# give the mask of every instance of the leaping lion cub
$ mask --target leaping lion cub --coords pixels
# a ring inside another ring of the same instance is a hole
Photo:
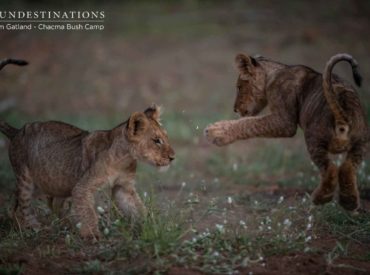
[[[334,65],[340,61],[346,61],[351,64],[355,83],[360,86],[361,82],[361,77],[357,69],[357,63],[349,54],[338,54],[332,57],[326,65],[323,75],[306,66],[298,65],[289,66],[263,57],[253,57],[240,54],[235,58],[239,73],[237,84],[237,95],[234,107],[234,111],[240,114],[243,118],[227,121],[220,121],[210,125],[205,130],[205,135],[209,141],[219,146],[227,145],[238,140],[256,137],[291,137],[295,135],[298,125],[303,129],[308,151],[312,160],[319,169],[321,174],[321,182],[312,195],[313,203],[318,204],[323,204],[332,200],[339,181],[339,202],[346,210],[356,210],[359,206],[359,194],[357,186],[356,171],[363,158],[366,145],[369,139],[367,122],[358,95],[354,88],[332,72]],[[343,163],[338,168],[329,158],[329,153],[335,154],[346,153],[346,157]],[[270,109],[270,114],[257,116],[267,105]]]
[[[159,123],[160,113],[159,108],[154,105],[142,112],[134,112],[129,119],[111,130],[107,130],[88,132],[66,123],[53,121],[27,123],[22,129],[17,129],[0,120],[0,131],[10,139],[9,156],[17,181],[17,205],[20,209],[22,220],[26,226],[38,227],[39,223],[31,210],[31,201],[34,190],[38,188],[49,196],[63,198],[72,196],[72,206],[77,219],[81,222],[80,233],[82,237],[99,237],[98,217],[94,209],[94,193],[102,186],[107,183],[111,183],[113,187],[112,193],[120,210],[133,217],[139,217],[145,213],[145,208],[143,204],[135,190],[134,183],[137,161],[143,161],[159,167],[168,166],[174,158],[175,154],[169,143],[168,137],[166,132]]]

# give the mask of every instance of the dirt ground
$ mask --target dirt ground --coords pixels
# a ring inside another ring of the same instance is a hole
[[[134,111],[143,110],[153,102],[164,106],[163,122],[177,153],[177,160],[168,174],[160,175],[153,169],[144,165],[139,170],[137,182],[141,195],[152,187],[159,200],[178,201],[182,184],[186,183],[185,192],[198,195],[200,202],[222,197],[217,205],[222,209],[228,196],[236,198],[228,218],[237,222],[252,213],[266,214],[249,209],[248,201],[277,201],[281,196],[289,206],[312,191],[317,182],[317,173],[310,163],[300,131],[294,139],[256,140],[240,142],[225,148],[216,148],[206,143],[202,136],[202,130],[207,124],[220,119],[235,118],[232,111],[235,89],[236,72],[233,62],[236,53],[260,54],[288,64],[304,64],[322,72],[327,60],[335,53],[348,52],[358,60],[365,84],[358,90],[365,109],[370,118],[370,53],[370,6],[364,1],[263,1],[250,2],[238,1],[222,1],[215,3],[204,1],[154,2],[94,4],[94,9],[104,9],[106,13],[105,30],[92,32],[0,31],[0,52],[2,57],[23,58],[31,63],[26,67],[8,67],[1,72],[0,101],[10,105],[0,112],[0,117],[19,127],[26,121],[43,120],[62,120],[90,130],[112,127],[123,121]],[[338,256],[333,252],[341,241],[340,233],[327,228],[320,231],[310,245],[313,252],[293,251],[268,255],[260,263],[234,269],[241,274],[370,274],[370,233],[366,232],[360,241],[348,233],[345,237],[348,246]],[[80,263],[97,259],[105,263],[105,270],[80,270],[75,273],[125,273],[133,267],[143,266],[141,270],[132,273],[156,273],[156,268],[140,255],[128,261],[123,258],[108,259],[94,252],[100,246],[88,245],[78,250],[72,250],[65,245],[64,235],[54,234],[52,238],[45,232],[35,240],[29,239],[26,246],[14,251],[0,251],[0,274],[10,274],[13,266],[22,274],[71,274]],[[1,160],[0,165],[0,221],[9,229],[6,213],[12,202],[15,180],[6,156],[6,139],[0,138]],[[361,183],[363,209],[369,212],[370,202],[369,165],[367,157]],[[169,274],[203,274],[204,270],[174,263],[161,272]],[[221,218],[210,215],[195,225],[200,231],[213,226]],[[352,83],[350,68],[345,64],[338,64],[336,72]],[[46,3],[30,3],[15,2],[8,7],[45,7]]]

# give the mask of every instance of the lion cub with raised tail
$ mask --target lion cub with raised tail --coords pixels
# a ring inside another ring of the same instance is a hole
[[[313,204],[323,204],[332,200],[339,184],[339,203],[344,208],[351,211],[360,208],[360,200],[357,185],[357,170],[364,158],[365,150],[369,140],[369,130],[365,114],[358,95],[354,87],[332,72],[335,65],[341,61],[346,61],[351,65],[353,76],[356,83],[360,87],[361,81],[357,61],[348,54],[336,54],[327,62],[323,75],[304,65],[288,65],[263,57],[255,57],[239,54],[235,60],[239,73],[236,86],[237,94],[234,106],[234,111],[243,117],[237,120],[220,121],[210,125],[205,129],[205,135],[209,141],[219,146],[227,145],[238,140],[260,137],[268,138],[281,137],[291,137],[295,135],[299,125],[303,130],[308,152],[315,165],[319,168],[321,176],[321,182],[312,195]],[[346,157],[341,165],[337,166],[329,157],[329,153],[334,154],[346,153]],[[258,115],[268,106],[271,112],[265,115]]]
[[[80,231],[81,237],[99,237],[98,216],[94,209],[94,193],[105,184],[109,183],[113,185],[112,193],[119,209],[125,214],[137,219],[145,214],[146,210],[140,198],[135,190],[134,183],[137,161],[143,161],[159,167],[168,166],[174,159],[175,153],[170,145],[166,131],[159,124],[160,109],[154,105],[143,112],[134,112],[129,119],[111,130],[107,130],[88,132],[66,123],[53,121],[28,123],[19,130],[0,120],[0,130],[10,139],[9,156],[17,181],[17,202],[16,207],[20,208],[21,221],[28,227],[36,228],[40,226],[31,208],[31,201],[33,193],[36,188],[48,195],[55,198],[64,198],[72,196],[72,211],[76,216],[76,220],[81,223]]]

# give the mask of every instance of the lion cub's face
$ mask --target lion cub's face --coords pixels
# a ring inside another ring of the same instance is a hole
[[[253,57],[250,57],[243,54],[238,54],[235,59],[236,64],[239,71],[239,76],[237,82],[237,95],[234,106],[234,111],[242,116],[253,116],[258,114],[265,108],[267,104],[267,100],[265,92],[265,73],[261,66],[257,62]]]
[[[157,106],[153,106],[142,112],[133,113],[128,121],[126,131],[126,137],[129,143],[129,149],[131,154],[134,158],[151,164],[155,166],[168,166],[175,157],[175,153],[170,145],[166,131],[161,126],[159,122],[160,115],[160,111]]]

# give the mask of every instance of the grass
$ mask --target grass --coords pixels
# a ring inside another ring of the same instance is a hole
[[[285,255],[291,253],[315,253],[315,247],[310,245],[326,231],[340,239],[326,255],[328,262],[332,263],[340,257],[347,257],[345,243],[353,242],[363,244],[369,242],[370,219],[367,214],[352,216],[342,210],[334,203],[318,208],[312,208],[308,195],[287,200],[283,196],[277,199],[264,197],[249,201],[233,197],[212,199],[186,191],[186,187],[181,187],[173,199],[164,200],[157,197],[155,193],[149,192],[142,196],[149,213],[139,231],[112,209],[110,215],[102,214],[100,227],[103,232],[108,232],[98,246],[94,249],[79,238],[75,229],[65,229],[55,217],[50,216],[48,221],[51,225],[48,230],[37,232],[19,231],[8,219],[1,229],[0,263],[13,253],[22,249],[35,249],[40,258],[54,260],[62,257],[66,248],[71,254],[83,251],[87,254],[82,263],[75,263],[66,269],[70,272],[119,272],[115,263],[124,262],[126,271],[134,273],[167,272],[173,265],[209,273],[230,274],[244,268],[257,266],[264,267],[268,258],[274,255]],[[22,267],[6,264],[1,267],[9,273]],[[55,243],[64,239],[64,245]],[[138,260],[142,264],[135,264]]]

